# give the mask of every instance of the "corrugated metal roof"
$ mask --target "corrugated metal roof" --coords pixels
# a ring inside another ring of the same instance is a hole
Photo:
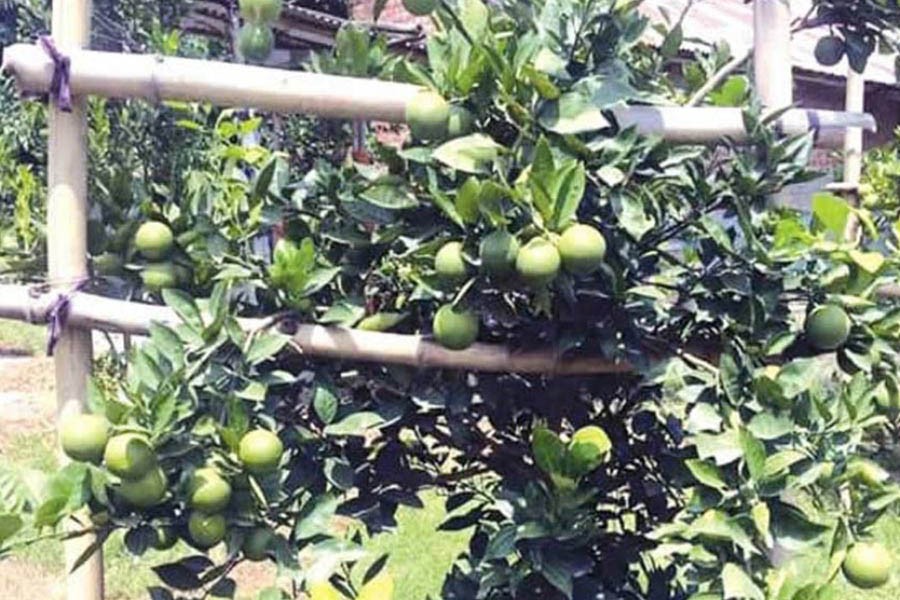
[[[685,43],[689,49],[698,46],[696,40],[712,43],[724,40],[728,42],[735,54],[744,52],[752,46],[753,38],[752,16],[753,10],[752,5],[741,0],[699,0],[694,2],[684,22]],[[824,34],[822,29],[800,31],[793,36],[791,58],[794,67],[813,72],[844,78],[848,68],[846,57],[834,67],[823,66],[815,60],[814,51],[817,41]],[[865,74],[866,80],[891,85],[900,84],[894,65],[894,56],[874,54],[870,59]],[[661,7],[665,10],[673,20],[678,18],[689,0],[645,0],[640,10],[652,20],[662,20]],[[807,13],[811,5],[811,0],[791,0],[790,4],[794,15],[801,16]],[[695,40],[692,45],[691,38]]]

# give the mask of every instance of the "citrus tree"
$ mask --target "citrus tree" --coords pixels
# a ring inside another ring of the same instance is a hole
[[[152,325],[148,340],[130,352],[121,377],[97,380],[87,414],[61,424],[60,443],[73,461],[55,474],[3,472],[0,538],[8,551],[74,518],[102,540],[119,529],[136,555],[183,540],[197,552],[155,569],[165,587],[150,590],[155,599],[236,593],[230,573],[239,561],[268,560],[314,600],[391,598],[394,580],[382,559],[360,580],[349,569],[365,555],[356,535],[333,525],[340,516],[372,533],[391,530],[398,506],[421,507],[419,492],[438,489],[446,503],[445,530],[471,530],[471,543],[444,578],[443,598],[689,598],[824,599],[840,576],[863,589],[883,586],[893,570],[889,553],[871,537],[877,519],[894,512],[900,489],[878,462],[900,411],[896,306],[880,290],[897,277],[895,217],[875,204],[857,208],[830,194],[815,195],[808,215],[778,204],[775,193],[813,176],[806,167],[813,137],[784,137],[751,94],[713,90],[709,103],[742,106],[748,139],[685,147],[619,126],[611,109],[627,104],[665,104],[684,95],[663,54],[641,42],[647,23],[635,10],[639,1],[559,0],[494,4],[465,0],[452,5],[412,2],[407,8],[435,19],[425,63],[388,54],[384,42],[355,29],[344,31],[334,52],[313,62],[315,69],[417,83],[427,88],[407,106],[410,134],[402,146],[369,141],[370,161],[319,139],[299,162],[287,134],[260,117],[190,106],[176,124],[185,142],[187,161],[144,181],[152,192],[124,200],[127,230],[101,249],[118,270],[102,273],[92,249],[98,287],[168,304],[180,318],[178,326]],[[460,353],[477,340],[520,349],[548,348],[565,357],[602,356],[633,368],[616,376],[565,376],[429,370],[396,365],[315,359],[293,351],[291,335],[298,321],[426,336]],[[278,2],[241,2],[253,40],[263,39]],[[818,573],[797,569],[792,557],[816,550],[829,558]],[[91,241],[109,239],[106,212],[98,228]],[[250,329],[239,317],[278,316]],[[226,559],[216,564],[206,552],[222,543]],[[264,599],[287,597],[289,591],[271,588]]]

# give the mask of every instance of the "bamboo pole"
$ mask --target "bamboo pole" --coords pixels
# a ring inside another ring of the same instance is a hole
[[[298,323],[291,328],[293,350],[309,356],[403,365],[491,372],[509,372],[560,375],[593,374],[620,374],[633,372],[631,364],[596,357],[562,358],[557,351],[545,350],[515,352],[504,346],[478,343],[463,351],[448,350],[422,336],[377,332]],[[173,324],[180,322],[176,314],[167,307],[112,299],[77,291],[70,297],[69,323],[76,326],[137,335],[146,335],[152,322]],[[56,293],[34,293],[32,287],[17,285],[0,285],[0,317],[39,323],[46,322],[49,311],[57,297]],[[240,324],[245,330],[252,331],[272,324],[270,319],[243,319]]]
[[[76,93],[116,97],[134,97],[152,100],[187,100],[206,101],[226,106],[250,107],[279,112],[308,112],[327,117],[404,122],[406,102],[422,89],[413,85],[366,79],[316,74],[222,62],[128,54],[79,51],[72,54],[72,86]],[[661,106],[629,106],[615,108],[612,112],[621,127],[635,127],[643,135],[660,135],[677,142],[704,143],[727,137],[742,140],[746,135],[741,108]],[[26,44],[18,44],[5,49],[4,68],[14,75],[22,92],[42,93],[47,91],[52,77],[52,65],[42,49]],[[817,127],[823,132],[843,130],[848,127],[875,128],[875,120],[869,115],[841,112],[797,109],[789,111],[778,122],[785,134],[798,135]]]
[[[64,287],[87,276],[87,131],[86,98],[80,95],[73,95],[71,112],[63,112],[54,102],[49,109],[47,234],[49,278]],[[54,360],[57,406],[57,421],[86,409],[87,384],[92,364],[92,335],[89,329],[65,328],[55,348]],[[102,549],[98,549],[76,568],[77,563],[96,541],[95,535],[83,535],[65,542],[66,584],[68,600],[102,600],[104,592]],[[53,0],[51,29],[55,42],[63,52],[71,52],[88,44],[90,35],[91,0]],[[73,524],[76,529],[84,527]]]
[[[763,105],[773,108],[785,108],[793,103],[792,61],[791,46],[791,13],[788,0],[755,0],[753,4],[754,50],[753,54],[755,86]]]
[[[423,88],[419,86],[372,79],[319,74],[216,61],[136,54],[126,54],[82,50],[70,53],[72,93],[117,98],[142,98],[154,101],[164,100],[205,101],[224,106],[249,107],[281,112],[305,112],[333,118],[349,118],[364,117],[372,120],[404,122],[407,102]],[[27,44],[16,44],[4,50],[4,68],[15,76],[21,91],[41,93],[47,91],[52,79],[53,70],[51,61],[40,47]]]
[[[843,175],[844,195],[851,204],[857,205],[859,198],[859,185],[862,173],[863,131],[857,128],[848,128],[845,133]],[[845,97],[845,105],[848,110],[863,110],[865,103],[865,78],[848,65],[847,70]],[[850,213],[845,229],[845,240],[852,241],[858,238],[859,231],[859,220],[855,213]]]

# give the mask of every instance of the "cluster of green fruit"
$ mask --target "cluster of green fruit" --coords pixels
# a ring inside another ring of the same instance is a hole
[[[412,97],[405,107],[405,118],[412,134],[416,139],[434,142],[461,137],[473,132],[475,124],[475,117],[470,111],[461,106],[449,104],[441,95],[429,90],[422,90]]]
[[[540,289],[552,283],[563,269],[577,278],[591,275],[601,267],[606,253],[606,243],[602,234],[590,225],[577,223],[569,226],[559,235],[534,237],[524,244],[506,230],[495,230],[482,239],[479,246],[480,271],[483,275],[500,280],[516,277],[529,288]],[[480,321],[475,313],[447,303],[437,311],[433,320],[433,336],[443,346],[452,350],[460,350],[469,346],[477,339]],[[448,287],[460,284],[470,275],[469,263],[465,257],[463,242],[451,241],[444,244],[435,255],[434,269],[442,285]]]
[[[126,432],[111,435],[109,422],[102,416],[85,414],[69,417],[63,421],[60,431],[60,440],[64,453],[72,460],[106,466],[107,471],[118,478],[118,483],[112,486],[114,497],[128,509],[140,511],[158,506],[167,500],[170,483],[148,438],[140,433]],[[246,474],[261,477],[277,472],[283,453],[283,445],[278,436],[268,430],[256,429],[245,434],[239,442],[238,457],[243,473],[233,480],[238,488],[233,492],[231,483],[216,467],[206,466],[194,470],[187,479],[182,500],[186,519],[186,539],[197,548],[208,549],[224,540],[227,530],[226,508],[232,507],[242,511],[254,504]],[[276,535],[268,528],[259,525],[246,532],[242,548],[245,557],[251,560],[264,560]],[[169,548],[177,542],[178,530],[174,525],[155,526],[151,546],[160,550]]]
[[[274,49],[275,41],[272,25],[278,20],[282,10],[282,0],[239,0],[240,13],[244,23],[238,34],[238,48],[241,54],[248,62],[259,63],[266,61]]]
[[[147,221],[138,228],[134,237],[134,248],[148,262],[141,271],[141,279],[146,289],[153,291],[159,291],[166,288],[182,287],[189,284],[193,278],[189,268],[170,259],[176,246],[175,240],[172,230],[165,224],[158,221]]]

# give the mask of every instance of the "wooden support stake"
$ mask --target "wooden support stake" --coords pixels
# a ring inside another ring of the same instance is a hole
[[[755,0],[753,4],[754,12],[754,77],[756,90],[765,106],[775,109],[787,107],[793,103],[792,61],[791,46],[791,13],[788,0]]]
[[[67,290],[87,275],[87,114],[85,97],[75,96],[72,100],[72,112],[62,112],[54,101],[49,110],[47,232],[49,278],[59,290]],[[92,360],[92,338],[90,330],[66,328],[62,333],[54,353],[57,405],[57,422],[69,415],[82,412],[85,407]],[[65,542],[65,560],[67,572],[67,600],[102,600],[104,595],[102,550],[98,550],[74,571],[75,564],[97,539],[92,535],[84,535]],[[61,52],[69,52],[88,45],[90,33],[91,0],[52,0],[52,35]]]
[[[844,195],[851,204],[858,205],[859,195],[858,191],[862,172],[863,134],[862,129],[854,128],[849,128],[845,131],[844,148],[843,182],[845,191]],[[865,79],[863,75],[855,71],[848,64],[846,82],[845,103],[848,110],[863,110],[865,103]],[[855,213],[850,213],[845,229],[845,239],[852,241],[858,238],[860,226],[859,221]]]

